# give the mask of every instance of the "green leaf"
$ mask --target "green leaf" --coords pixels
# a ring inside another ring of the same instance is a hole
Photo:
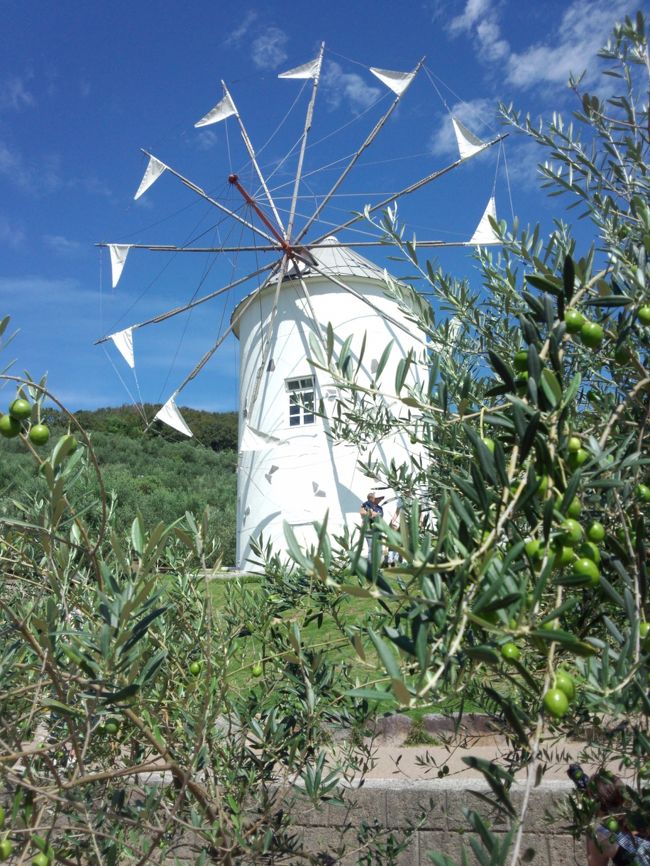
[[[392,679],[401,679],[401,674],[399,666],[392,651],[386,643],[370,628],[368,628],[368,633],[387,672]]]
[[[545,396],[551,406],[555,408],[560,405],[562,398],[562,389],[554,373],[548,368],[544,368],[541,374],[541,386]]]
[[[561,296],[561,287],[557,282],[553,282],[548,278],[538,275],[526,274],[525,277],[526,281],[536,288],[544,292],[548,292],[556,296]]]

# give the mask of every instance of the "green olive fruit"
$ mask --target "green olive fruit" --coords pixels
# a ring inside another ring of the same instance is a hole
[[[544,554],[543,546],[541,540],[537,539],[530,539],[525,544],[524,548],[527,555],[532,561],[538,561],[542,559]]]
[[[645,484],[638,484],[635,489],[635,493],[638,499],[644,502],[650,502],[650,487]]]
[[[104,730],[107,734],[114,735],[118,733],[119,729],[119,725],[117,721],[113,720],[109,720],[103,726]]]
[[[20,433],[20,422],[8,414],[4,414],[0,419],[0,434],[6,438],[14,438]]]
[[[594,521],[588,526],[586,534],[590,542],[598,543],[604,540],[606,532],[603,524],[598,521]]]
[[[252,666],[251,673],[253,677],[258,678],[262,676],[263,670],[263,665],[259,662],[257,662]]]
[[[192,676],[197,676],[201,672],[202,666],[200,661],[194,661],[189,664],[188,668],[189,672]]]
[[[570,546],[562,545],[556,547],[553,562],[553,567],[556,569],[560,569],[572,563],[576,557],[575,550]]]
[[[522,349],[515,354],[513,361],[513,365],[515,370],[521,373],[527,372],[527,365],[528,353],[527,349]]]
[[[579,557],[574,561],[572,568],[574,574],[579,577],[586,578],[591,586],[596,587],[600,585],[600,572],[597,565],[592,559],[585,557]]]
[[[558,619],[555,619],[546,621],[540,626],[543,630],[550,631],[556,631],[560,629],[560,623]]]
[[[581,441],[579,437],[575,436],[570,436],[567,442],[567,449],[570,453],[574,453],[578,451],[581,447]]]
[[[543,700],[545,710],[551,715],[556,718],[562,718],[568,710],[569,706],[569,701],[564,691],[558,688],[551,688],[545,693]]]
[[[575,547],[582,542],[584,535],[584,531],[581,525],[573,518],[568,518],[563,521],[560,527],[562,534],[562,540],[564,544],[573,547]]]
[[[30,419],[32,412],[32,406],[25,398],[17,398],[9,405],[9,414],[15,419],[19,421]]]
[[[578,451],[569,454],[568,462],[571,469],[575,470],[583,465],[589,458],[589,454],[584,448],[579,448]]]
[[[601,561],[601,554],[599,549],[596,544],[590,541],[586,541],[576,549],[577,556],[581,558],[587,558],[592,560],[597,566]]]
[[[32,866],[49,866],[50,859],[48,857],[45,853],[39,852],[32,860]]]
[[[646,326],[650,325],[650,305],[644,303],[639,309],[637,315],[639,320],[642,324]]]
[[[585,346],[591,349],[595,349],[599,347],[604,337],[604,330],[600,324],[591,322],[585,322],[580,329],[580,339]]]
[[[544,496],[547,491],[552,483],[552,479],[547,475],[537,476],[538,483],[538,487],[536,492],[539,497]]]
[[[646,650],[650,650],[650,622],[642,621],[639,626],[639,635],[641,640],[641,644],[642,648]]]
[[[582,510],[582,504],[578,498],[574,498],[569,504],[566,513],[569,518],[578,518]]]
[[[568,309],[564,316],[564,322],[568,333],[578,333],[586,321],[583,315],[578,311],[574,309]]]
[[[519,648],[516,644],[512,642],[508,642],[501,647],[501,651],[502,657],[506,660],[510,661],[519,659],[521,655],[521,652]]]
[[[38,446],[46,444],[49,439],[50,433],[48,427],[43,424],[36,424],[31,427],[29,433],[29,438],[32,443]]]
[[[489,437],[482,437],[482,441],[488,450],[492,453],[494,453],[495,447],[495,443],[493,439]]]
[[[555,672],[553,684],[554,688],[561,689],[567,697],[570,702],[575,698],[575,684],[573,679],[568,672],[560,669]]]
[[[615,817],[609,817],[603,821],[604,825],[607,830],[612,833],[618,833],[620,828],[619,823]]]
[[[615,362],[620,365],[626,365],[630,360],[632,355],[632,351],[629,345],[624,343],[617,346],[614,351],[613,357]]]
[[[12,842],[8,839],[0,840],[0,861],[4,861],[8,860],[11,856],[13,851],[13,847]]]

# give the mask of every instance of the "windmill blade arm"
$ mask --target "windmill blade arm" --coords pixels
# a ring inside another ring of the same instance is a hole
[[[359,214],[329,230],[311,242],[309,246],[319,244],[326,238],[343,230],[364,219],[366,214],[370,214],[386,207],[398,199],[410,194],[455,169],[467,160],[460,158],[452,163],[424,177],[367,209],[363,214]],[[484,150],[486,150],[508,137],[509,133],[505,133],[486,143]]]
[[[191,181],[173,168],[166,166],[166,170],[178,179],[187,187],[221,211],[227,214],[235,220],[268,241],[272,243],[274,239],[265,232],[213,198],[200,187]],[[145,150],[143,151],[150,159],[152,155]]]
[[[194,300],[184,305],[176,307],[143,321],[131,326],[132,331],[133,330],[152,324],[157,324],[200,305],[261,274],[278,267],[278,263],[274,262],[244,276],[215,291]],[[112,338],[112,335],[106,335],[96,340],[94,344],[97,345],[106,342]],[[269,274],[270,279],[273,274]]]
[[[247,298],[243,301],[226,330],[203,356],[181,383],[176,389],[171,399],[175,399],[185,386],[197,376],[234,329],[239,320],[247,309],[257,298],[261,292],[265,289],[273,275],[271,273],[268,278]],[[275,263],[278,268],[280,263]]]
[[[224,81],[221,81],[224,93],[234,109],[234,113],[239,126],[241,136],[257,175],[276,220],[282,231],[284,231],[284,227],[281,219],[257,160],[257,156],[243,121],[229,92]]]
[[[281,253],[282,249],[277,242],[274,246],[268,245],[245,245],[210,247],[193,247],[169,245],[137,244],[129,244],[129,249],[142,249],[155,252],[205,253],[234,252],[274,252]],[[110,247],[112,244],[105,242],[99,242],[94,245],[100,247]]]
[[[290,241],[295,218],[298,195],[302,174],[303,165],[308,136],[312,124],[314,107],[320,79],[325,43],[322,41],[318,61],[317,71],[312,84],[312,92],[306,114],[305,123],[301,140],[301,144],[290,208],[290,212],[287,230],[287,240]]]
[[[330,190],[324,197],[297,237],[295,243],[299,243],[311,226],[316,220],[323,209],[347,176],[363,153],[372,143],[397,107],[405,91],[397,94],[388,109],[368,135],[341,173]],[[418,73],[424,62],[424,56],[417,65],[413,73],[414,77]]]

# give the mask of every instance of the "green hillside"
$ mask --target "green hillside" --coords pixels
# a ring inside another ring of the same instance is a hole
[[[114,502],[118,529],[127,528],[138,510],[150,528],[160,520],[169,523],[190,511],[197,515],[210,507],[210,524],[219,543],[223,565],[234,565],[235,547],[237,413],[211,413],[183,408],[183,414],[197,438],[189,440],[172,430],[156,425],[144,434],[142,418],[132,406],[114,409],[77,412],[76,417],[89,433],[100,465],[107,494]],[[17,516],[23,506],[42,497],[44,479],[37,474],[34,461],[19,441],[3,439],[0,463],[1,512]],[[86,473],[74,485],[74,495],[79,503],[98,493],[97,480]],[[67,431],[59,412],[48,409],[44,418],[51,430],[51,442]],[[153,417],[157,407],[146,406],[147,417]]]

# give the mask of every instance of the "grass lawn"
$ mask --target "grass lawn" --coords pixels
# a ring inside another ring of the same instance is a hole
[[[352,678],[358,679],[359,686],[370,685],[380,688],[389,687],[389,677],[377,675],[381,669],[374,646],[367,637],[361,639],[365,660],[361,659],[352,644],[341,631],[331,615],[326,613],[320,622],[315,619],[305,625],[308,616],[309,606],[303,609],[297,608],[286,612],[286,622],[296,622],[299,628],[303,646],[312,651],[327,650],[331,661],[342,666],[349,665]],[[229,594],[235,593],[240,597],[237,602],[255,606],[257,593],[256,589],[263,578],[256,575],[248,575],[229,578],[214,579],[208,584],[211,595],[217,609],[223,610],[227,608]],[[378,701],[376,705],[377,715],[395,711],[404,712],[416,721],[429,713],[449,713],[460,708],[461,700],[457,694],[446,699],[416,708],[396,708],[394,703]],[[265,660],[264,648],[260,640],[247,637],[240,641],[242,649],[236,653],[237,665],[233,675],[241,678],[242,684],[250,682],[250,671],[254,663]],[[342,599],[339,611],[340,622],[345,625],[362,626],[367,615],[375,611],[375,600],[346,595]],[[463,708],[465,712],[471,712],[477,708],[466,702]]]

